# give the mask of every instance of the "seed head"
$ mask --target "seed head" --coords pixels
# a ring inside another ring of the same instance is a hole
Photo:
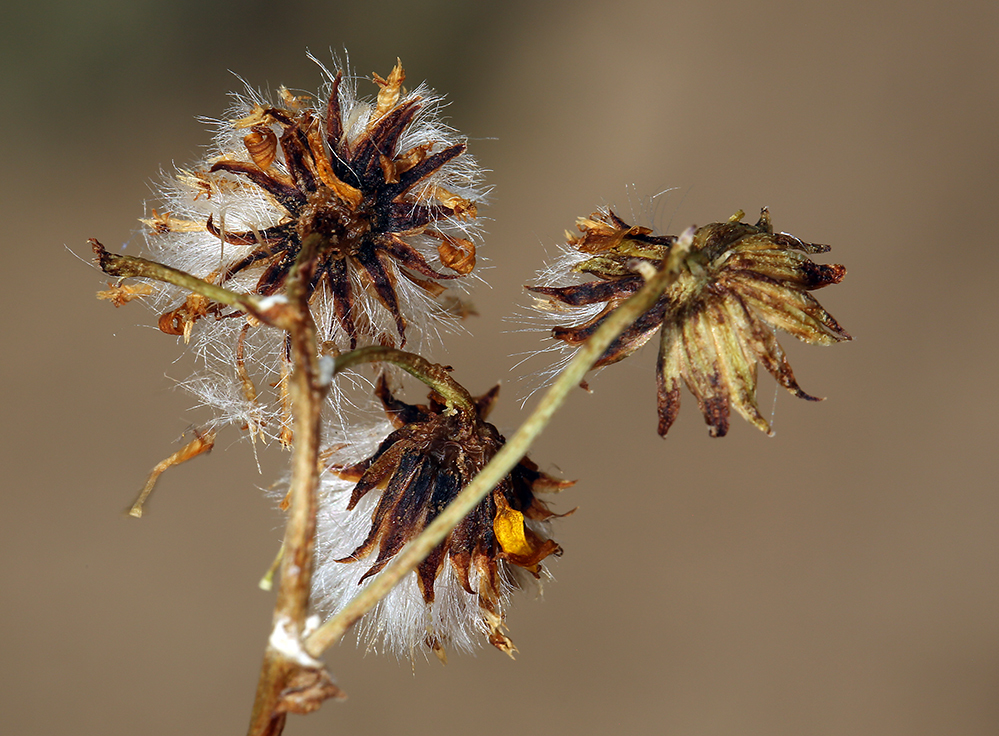
[[[383,376],[375,388],[394,429],[362,461],[336,467],[322,483],[313,592],[318,606],[332,615],[357,593],[358,586],[383,569],[405,544],[421,532],[496,454],[506,440],[486,418],[499,390],[495,388],[475,401],[474,407],[450,409],[432,392],[427,405],[411,405],[394,397]],[[484,639],[510,654],[514,646],[503,633],[504,609],[510,590],[540,578],[545,573],[541,561],[562,551],[546,534],[547,521],[555,514],[534,493],[560,490],[571,485],[542,472],[526,457],[367,618],[363,625],[370,640],[400,654],[410,654],[422,644],[441,654],[450,645],[469,651]]]
[[[218,126],[214,145],[205,160],[169,179],[163,187],[164,206],[143,220],[153,259],[235,291],[280,296],[305,237],[320,235],[323,244],[311,283],[311,305],[323,351],[334,354],[366,344],[421,346],[425,339],[453,321],[455,297],[444,297],[445,288],[472,274],[476,263],[477,207],[484,195],[479,167],[466,151],[466,140],[439,121],[442,99],[424,85],[407,92],[402,64],[398,62],[386,79],[374,74],[375,99],[358,98],[355,80],[343,71],[325,72],[328,81],[316,99],[280,88],[272,98],[248,89]],[[207,298],[157,284],[153,301],[160,310],[159,329],[194,341],[206,368],[186,384],[206,403],[222,411],[223,419],[273,428],[281,412],[262,404],[265,384],[280,385],[289,368],[284,335]]]
[[[847,270],[841,265],[819,265],[805,255],[829,251],[829,246],[806,243],[785,233],[774,233],[766,208],[755,226],[742,222],[742,211],[725,223],[714,223],[692,231],[682,243],[672,236],[656,236],[647,228],[630,226],[609,210],[578,221],[579,236],[569,235],[568,248],[559,268],[564,273],[593,275],[594,280],[567,285],[532,286],[527,289],[540,296],[538,307],[571,324],[553,327],[552,336],[573,347],[586,341],[613,310],[642,286],[643,278],[636,267],[644,262],[659,270],[672,248],[687,247],[683,271],[663,296],[610,346],[594,367],[606,366],[626,358],[659,332],[658,389],[659,434],[665,436],[679,411],[679,386],[681,379],[698,401],[712,436],[723,436],[728,430],[731,405],[754,426],[770,434],[769,422],[760,414],[756,401],[756,366],[761,363],[781,385],[800,398],[816,401],[799,387],[774,332],[777,327],[808,343],[826,345],[852,338],[808,292],[841,281]]]

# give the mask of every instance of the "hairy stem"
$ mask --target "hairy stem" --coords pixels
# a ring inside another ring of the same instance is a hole
[[[327,621],[306,639],[306,651],[312,656],[318,656],[335,642],[429,554],[465,516],[475,508],[524,456],[533,442],[546,426],[555,412],[618,335],[649,309],[675,280],[689,247],[689,234],[674,245],[661,271],[648,275],[645,286],[610,315],[565,368],[528,418],[486,466],[423,532],[410,542],[380,574],[336,615]]]
[[[309,305],[310,287],[323,237],[314,235],[306,238],[287,280],[286,297],[267,297],[228,290],[180,270],[142,258],[109,253],[97,239],[88,240],[104,273],[121,278],[145,278],[169,283],[248,313],[262,322],[288,332],[294,369],[288,386],[293,408],[294,437],[289,512],[281,562],[281,577],[274,610],[272,634],[265,651],[249,728],[250,736],[275,736],[283,731],[287,712],[306,713],[316,709],[326,699],[342,695],[320,663],[306,655],[303,646],[311,589],[316,512],[316,495],[319,479],[320,418],[326,388],[320,383],[316,332]]]

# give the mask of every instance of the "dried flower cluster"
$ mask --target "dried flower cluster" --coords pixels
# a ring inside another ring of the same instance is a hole
[[[354,81],[344,72],[329,73],[318,101],[280,89],[273,101],[251,90],[220,120],[213,149],[205,160],[165,183],[164,205],[145,219],[149,249],[154,261],[234,292],[284,300],[290,275],[307,239],[321,243],[307,288],[321,352],[334,356],[361,346],[430,345],[459,310],[445,288],[474,274],[478,233],[477,207],[484,195],[480,172],[463,139],[439,121],[440,99],[426,87],[405,91],[403,66],[399,62],[385,79],[375,74],[376,99],[358,99]],[[332,615],[354,596],[467,485],[505,442],[485,419],[496,397],[495,389],[465,408],[451,408],[432,392],[428,405],[409,405],[395,398],[384,373],[375,391],[393,423],[356,422],[341,411],[342,394],[335,392],[324,415],[326,464],[354,457],[322,474],[312,601],[319,611]],[[509,653],[515,648],[502,631],[509,592],[545,575],[542,559],[562,551],[546,532],[552,512],[533,493],[567,487],[525,458],[361,625],[370,646],[409,656],[425,645],[443,658],[446,646],[469,650],[486,641]],[[229,304],[152,279],[136,285],[117,283],[100,295],[118,306],[143,297],[156,305],[161,331],[193,342],[202,367],[185,384],[218,413],[217,424],[238,423],[253,436],[271,436],[291,445],[288,378],[293,368],[287,335]],[[161,470],[211,448],[202,441],[160,463],[135,507],[137,515]],[[100,264],[110,273],[113,257],[94,241]]]
[[[400,62],[386,78],[374,75],[377,97],[361,100],[349,73],[329,73],[317,100],[281,89],[272,100],[249,90],[221,122],[209,157],[166,182],[163,206],[144,219],[151,260],[111,254],[92,240],[102,270],[114,276],[144,279],[137,284],[113,283],[100,296],[119,306],[141,298],[154,303],[161,331],[193,342],[200,368],[185,384],[219,414],[215,425],[238,423],[253,437],[271,437],[296,447],[289,528],[301,541],[285,554],[282,580],[298,580],[296,592],[282,590],[257,702],[271,698],[256,717],[270,730],[293,690],[303,713],[336,690],[307,646],[306,604],[333,617],[376,580],[393,581],[391,563],[412,554],[411,566],[392,565],[402,578],[359,626],[370,646],[407,656],[429,649],[443,659],[447,648],[472,649],[486,641],[510,654],[515,648],[504,632],[509,593],[543,579],[547,559],[563,551],[548,533],[553,511],[537,495],[573,485],[542,472],[513,435],[510,444],[487,419],[498,389],[474,399],[444,368],[400,349],[430,346],[461,307],[447,288],[475,276],[479,205],[486,191],[464,139],[439,121],[440,98],[424,86],[407,92]],[[755,226],[741,222],[743,213],[674,238],[629,225],[608,210],[580,220],[560,259],[531,290],[554,326],[551,335],[571,350],[582,345],[609,322],[587,349],[594,357],[618,334],[593,367],[619,362],[659,333],[658,392],[659,433],[665,436],[678,413],[681,381],[695,395],[713,437],[727,433],[731,407],[762,431],[771,431],[755,402],[758,363],[795,396],[815,400],[799,388],[774,331],[783,330],[808,343],[828,345],[851,338],[809,293],[844,278],[843,266],[815,264],[809,257],[829,249],[774,231],[765,208]],[[381,373],[374,391],[389,422],[349,420],[338,388],[325,400],[320,355],[338,356],[333,372],[364,362],[394,362],[432,387],[427,404],[408,404],[394,395],[394,373]],[[213,447],[216,425],[158,465],[135,509],[164,470]],[[499,454],[510,460],[492,476],[479,473]],[[570,391],[594,360],[561,379]],[[296,438],[291,432],[289,390],[296,391]],[[415,569],[414,540],[431,550]],[[296,689],[297,676],[314,684]]]
[[[784,387],[800,398],[816,401],[799,387],[773,329],[781,329],[809,344],[829,345],[852,338],[808,292],[841,281],[847,271],[842,265],[816,265],[806,255],[827,252],[829,246],[806,243],[790,235],[774,232],[766,208],[755,225],[741,222],[742,211],[726,222],[709,224],[694,231],[683,273],[661,298],[611,345],[594,367],[606,366],[626,358],[659,332],[658,385],[659,435],[666,435],[679,410],[681,379],[695,397],[713,436],[720,437],[728,432],[730,406],[761,431],[770,432],[769,424],[759,411],[756,400],[756,365],[761,364]],[[674,236],[656,236],[647,228],[630,226],[611,211],[596,213],[576,224],[582,235],[568,237],[568,248],[554,272],[564,281],[582,273],[594,279],[567,285],[528,286],[530,291],[540,296],[537,306],[562,324],[552,328],[552,337],[574,348],[587,340],[614,309],[641,287],[644,278],[636,272],[636,263],[646,262],[658,270],[677,240]]]

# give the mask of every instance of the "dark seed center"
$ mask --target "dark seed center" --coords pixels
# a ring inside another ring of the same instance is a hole
[[[299,216],[297,227],[300,238],[304,241],[309,234],[321,234],[328,244],[329,254],[334,257],[355,255],[359,250],[365,237],[372,229],[373,212],[370,204],[366,198],[362,200],[356,209],[336,196],[328,187],[320,186],[317,190],[309,194],[306,204]]]

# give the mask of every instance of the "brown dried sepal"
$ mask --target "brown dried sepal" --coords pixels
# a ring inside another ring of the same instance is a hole
[[[446,291],[446,287],[434,281],[427,279],[422,279],[408,272],[402,272],[405,278],[428,293],[433,297],[437,297],[441,295]]]
[[[331,699],[340,700],[346,699],[346,693],[335,684],[331,677],[325,669],[298,667],[288,679],[286,686],[281,693],[279,701],[275,709],[276,713],[286,713],[307,714],[315,711],[327,700]]]
[[[211,303],[208,298],[199,294],[190,294],[182,305],[161,315],[158,321],[158,326],[161,331],[167,334],[183,336],[185,343],[189,342],[193,326],[197,320],[207,316],[209,307]]]
[[[573,480],[567,480],[556,478],[540,471],[539,476],[532,485],[532,490],[536,493],[559,493],[566,489],[575,485],[577,481]]]
[[[96,295],[99,300],[106,300],[111,302],[114,307],[120,307],[131,301],[151,295],[154,291],[152,286],[144,283],[136,284],[115,284],[112,282],[108,282],[108,290],[98,291]]]
[[[484,620],[489,630],[488,637],[489,643],[500,651],[508,655],[511,659],[515,659],[514,655],[518,650],[509,637],[504,633],[506,629],[504,618],[492,612],[487,610],[484,614]]]

